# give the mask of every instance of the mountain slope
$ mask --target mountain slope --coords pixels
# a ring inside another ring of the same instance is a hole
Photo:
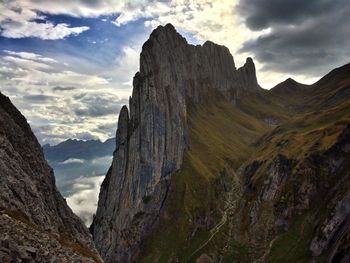
[[[349,258],[349,154],[349,65],[337,69],[313,85],[304,85],[289,79],[270,91],[262,90],[256,80],[254,63],[250,58],[242,68],[236,69],[232,57],[226,48],[207,41],[203,46],[191,46],[179,35],[171,25],[155,29],[143,47],[140,62],[140,72],[135,75],[133,95],[130,101],[130,111],[124,106],[119,116],[117,136],[119,142],[115,151],[112,165],[101,188],[97,213],[91,228],[97,248],[106,262],[332,262],[337,262]]]
[[[231,203],[229,209],[226,204],[228,198],[234,198],[239,194],[240,180],[235,171],[253,152],[253,142],[269,129],[266,124],[234,107],[220,95],[208,94],[207,100],[191,109],[189,116],[189,125],[191,126],[190,145],[185,154],[182,167],[170,180],[169,192],[165,201],[164,207],[160,214],[160,223],[143,242],[144,248],[141,254],[143,261],[152,261],[166,262],[169,258],[175,261],[185,262],[193,258],[193,253],[209,239],[216,228],[221,229],[218,225],[224,223],[219,219],[227,216],[228,209],[232,210],[235,205]],[[230,196],[231,191],[235,191],[234,196]],[[241,139],[243,134],[245,135],[243,140]]]
[[[74,215],[56,188],[52,169],[47,165],[40,146],[25,118],[21,114],[12,104],[9,99],[0,93],[0,178],[0,191],[1,249],[0,255],[4,263],[11,257],[16,261],[34,259],[38,262],[45,262],[55,257],[59,260],[73,260],[100,261],[99,257],[96,252],[88,231],[78,217]]]

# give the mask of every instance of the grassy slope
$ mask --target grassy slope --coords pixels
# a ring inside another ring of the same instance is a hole
[[[305,159],[313,153],[324,151],[331,147],[350,120],[350,65],[331,72],[319,81],[312,85],[308,86],[305,85],[298,88],[296,94],[290,97],[289,93],[283,94],[283,87],[279,87],[270,91],[268,96],[273,105],[278,104],[278,101],[285,103],[279,111],[287,120],[273,130],[269,133],[264,135],[258,142],[256,150],[249,160],[266,160],[271,159],[279,153],[284,155],[289,158],[299,159],[297,160]],[[290,90],[294,87],[286,87]],[[278,109],[274,105],[272,109]],[[297,83],[294,85],[301,85]]]
[[[330,204],[333,204],[350,189],[350,183],[346,182],[337,186],[337,180],[342,180],[345,174],[334,174],[331,178],[321,170],[316,162],[310,162],[310,156],[320,156],[334,145],[344,130],[350,123],[350,75],[339,78],[333,73],[331,77],[326,77],[314,85],[307,87],[304,91],[299,93],[299,106],[295,104],[298,100],[295,96],[291,100],[285,99],[286,103],[293,108],[294,113],[289,120],[262,137],[257,144],[257,149],[246,163],[251,163],[255,160],[261,160],[263,164],[251,179],[258,191],[263,188],[267,173],[267,167],[279,153],[296,162],[293,168],[292,175],[286,183],[280,195],[272,206],[290,206],[289,200],[298,192],[298,188],[305,182],[318,186],[327,184],[336,188],[334,192],[323,189],[314,200],[313,205],[308,212],[292,217],[290,226],[287,231],[275,236],[270,249],[265,258],[267,262],[309,262],[311,254],[309,250],[309,245],[314,235],[314,231],[331,213]],[[273,90],[271,98],[278,98],[283,100],[282,93],[278,91],[278,97]],[[276,209],[270,212],[270,217],[275,217]],[[308,173],[300,172],[304,167],[308,167]]]
[[[217,253],[224,244],[232,251],[223,253],[225,262],[231,262],[238,258],[243,262],[250,259],[246,255],[246,247],[231,237],[227,237],[230,228],[226,223],[220,232],[209,244],[194,255],[191,254],[210,236],[209,231],[221,218],[225,196],[224,183],[234,185],[239,180],[235,172],[244,162],[249,163],[256,159],[265,161],[264,165],[258,170],[253,179],[258,188],[263,184],[268,163],[278,154],[282,154],[289,158],[294,159],[303,164],[312,153],[321,153],[333,145],[344,128],[350,121],[350,76],[347,68],[330,74],[314,85],[306,86],[288,81],[288,92],[284,93],[281,86],[278,90],[264,91],[244,97],[235,108],[222,98],[213,98],[213,93],[205,103],[190,109],[189,123],[191,128],[191,140],[190,147],[185,155],[183,167],[172,179],[169,193],[159,225],[145,241],[142,258],[144,262],[166,262],[170,260],[182,262],[193,262],[202,253]],[[329,202],[321,201],[317,209],[293,218],[287,232],[279,233],[271,244],[270,254],[265,255],[268,262],[304,262],[309,260],[310,254],[308,246],[313,234],[310,229],[330,212],[321,205]],[[294,181],[310,179],[306,178],[294,178],[286,187],[284,197],[293,192]],[[274,129],[268,127],[263,121],[270,118],[276,120],[281,124]],[[273,205],[267,205],[261,213],[265,217],[273,217]],[[298,85],[298,91],[293,94],[293,85]],[[348,185],[344,185],[343,190],[338,190],[345,192]],[[262,232],[268,226],[261,225]],[[278,204],[282,204],[284,200],[277,200]],[[250,234],[254,237],[254,232]]]
[[[323,112],[315,114],[310,113],[303,116],[299,116],[262,139],[259,149],[254,155],[253,159],[258,159],[267,161],[255,175],[253,180],[258,188],[263,186],[264,181],[266,177],[266,168],[269,164],[268,160],[272,160],[277,154],[282,154],[289,158],[297,161],[290,178],[281,193],[281,199],[276,200],[276,204],[282,205],[299,190],[294,186],[301,185],[306,181],[313,185],[324,184],[328,184],[334,186],[337,182],[336,178],[340,179],[344,176],[341,174],[334,174],[330,179],[328,174],[324,174],[319,168],[317,163],[313,163],[311,175],[301,174],[299,169],[308,165],[310,156],[316,154],[320,156],[337,142],[337,140],[347,125],[350,125],[350,103],[347,102]],[[336,188],[335,192],[329,195],[328,191],[320,192],[309,211],[293,218],[292,223],[287,232],[283,233],[274,240],[267,258],[267,262],[305,262],[309,262],[310,256],[309,245],[315,233],[313,231],[331,212],[325,204],[331,204],[333,199],[337,199],[345,193],[350,186],[349,184],[345,184]]]
[[[172,177],[170,190],[165,206],[165,211],[161,219],[159,226],[145,242],[144,262],[166,262],[170,258],[178,258],[182,263],[195,260],[192,254],[209,236],[209,229],[215,225],[220,218],[223,208],[225,190],[223,184],[232,185],[236,178],[234,171],[253,151],[251,145],[255,140],[268,130],[267,125],[253,117],[246,114],[231,105],[222,98],[215,98],[211,96],[208,100],[196,107],[191,108],[189,119],[191,130],[191,140],[190,147],[186,152],[182,169]],[[198,229],[194,230],[196,224]]]

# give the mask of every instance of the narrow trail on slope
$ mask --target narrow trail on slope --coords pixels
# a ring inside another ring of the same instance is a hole
[[[225,208],[221,219],[219,223],[213,227],[210,231],[210,234],[207,240],[203,243],[193,252],[191,254],[189,257],[189,260],[198,252],[210,243],[210,241],[214,238],[216,234],[220,232],[221,228],[224,226],[227,221],[228,216],[229,212],[234,211],[237,205],[239,199],[238,197],[241,192],[240,182],[236,182],[233,186],[232,190],[228,193],[228,196],[225,202]]]

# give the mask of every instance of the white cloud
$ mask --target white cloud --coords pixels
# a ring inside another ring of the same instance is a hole
[[[71,159],[68,159],[60,163],[61,164],[81,164],[85,162],[85,160],[83,159],[69,158]]]
[[[86,139],[99,139],[104,140],[113,136],[117,127],[116,122],[120,107],[127,103],[130,89],[117,89],[108,78],[99,75],[78,73],[69,68],[58,58],[45,57],[39,54],[23,52],[4,51],[6,55],[0,58],[0,90],[11,98],[13,102],[29,120],[40,142],[44,143],[56,144],[69,138]],[[127,79],[124,74],[128,74],[122,64],[112,68],[118,72],[123,72],[123,78]],[[111,121],[115,123],[113,127],[105,128]],[[133,52],[129,50],[128,54]]]
[[[116,63],[115,67],[119,69],[114,71],[118,73],[118,78],[121,83],[131,88],[132,84],[132,79],[134,75],[139,69],[139,60],[140,52],[137,50],[142,48],[141,47],[137,48],[134,48],[129,46],[126,46],[122,48],[122,54],[116,58]]]
[[[0,57],[0,65],[6,66],[7,71],[10,68],[16,69],[17,68],[21,69],[21,74],[15,74],[11,79],[12,82],[20,81],[24,84],[39,85],[54,86],[58,86],[63,83],[67,86],[71,86],[78,85],[86,87],[96,87],[96,85],[102,85],[110,83],[107,79],[96,75],[78,73],[68,69],[64,64],[59,65],[56,59],[41,56],[39,54],[24,52],[20,52],[6,51],[4,52],[11,55]],[[42,71],[42,69],[53,69],[50,71]],[[52,62],[56,62],[55,67],[52,66]]]
[[[1,25],[2,28],[1,35],[8,38],[17,38],[32,37],[36,37],[45,40],[53,40],[62,39],[68,36],[73,35],[77,35],[89,29],[90,28],[86,26],[78,27],[69,27],[69,25],[63,23],[55,25],[49,22],[43,23],[39,23],[27,21],[19,26],[11,23]]]
[[[52,68],[51,65],[33,60],[14,56],[5,56],[0,59],[4,62],[8,62],[13,64],[19,67],[20,68],[31,68],[32,70],[39,69],[48,69]]]
[[[46,57],[44,57],[41,55],[33,53],[27,52],[16,52],[8,50],[4,50],[4,52],[10,55],[16,56],[21,58],[26,59],[43,62],[48,63],[58,63],[58,61],[54,59]]]
[[[81,177],[74,180],[72,191],[75,192],[66,198],[67,203],[73,211],[76,214],[84,221],[85,225],[89,226],[91,224],[93,215],[96,211],[98,199],[98,195],[100,188],[100,186],[105,176],[97,176],[93,177]]]
[[[70,27],[70,25],[64,23],[54,24],[48,21],[45,21],[46,17],[38,14],[36,11],[27,6],[23,5],[23,3],[14,1],[7,1],[0,3],[0,8],[1,12],[0,17],[0,34],[5,37],[10,38],[15,38],[34,37],[39,38],[45,40],[53,40],[62,39],[68,36],[73,35],[77,35],[89,29],[90,28],[86,26],[76,27]],[[36,21],[41,20],[41,23]]]

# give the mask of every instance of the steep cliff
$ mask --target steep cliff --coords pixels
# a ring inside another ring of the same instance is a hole
[[[52,170],[45,161],[41,147],[32,132],[26,120],[13,105],[8,98],[0,93],[0,216],[0,262],[33,262],[29,260],[37,262],[47,262],[52,259],[71,261],[77,260],[96,261],[100,260],[95,249],[89,232],[78,217],[74,215],[56,188]]]
[[[134,76],[133,91],[128,107],[123,107],[120,113],[116,137],[118,142],[111,167],[101,187],[97,212],[91,228],[96,246],[105,262],[282,262],[311,262],[334,262],[348,258],[349,231],[348,218],[349,166],[347,134],[349,123],[349,65],[339,69],[312,85],[302,85],[290,79],[270,91],[263,90],[258,85],[253,61],[249,57],[243,67],[236,69],[233,59],[227,48],[208,41],[201,46],[191,46],[175,30],[171,24],[155,29],[143,47],[140,59],[140,71]]]
[[[168,191],[169,179],[182,165],[189,138],[188,119],[188,113],[190,105],[200,103],[211,90],[216,90],[233,102],[239,97],[241,92],[252,91],[259,89],[256,79],[254,64],[250,58],[242,69],[236,70],[233,59],[227,48],[208,41],[202,46],[190,46],[183,37],[176,32],[172,25],[168,24],[164,27],[160,26],[152,33],[148,41],[144,44],[140,58],[140,71],[135,75],[133,85],[133,93],[129,105],[130,113],[126,107],[121,110],[119,118],[117,136],[119,143],[115,152],[112,166],[102,186],[99,200],[98,209],[92,227],[95,242],[103,258],[108,262],[115,260],[127,261],[135,251],[144,235],[157,218]]]

